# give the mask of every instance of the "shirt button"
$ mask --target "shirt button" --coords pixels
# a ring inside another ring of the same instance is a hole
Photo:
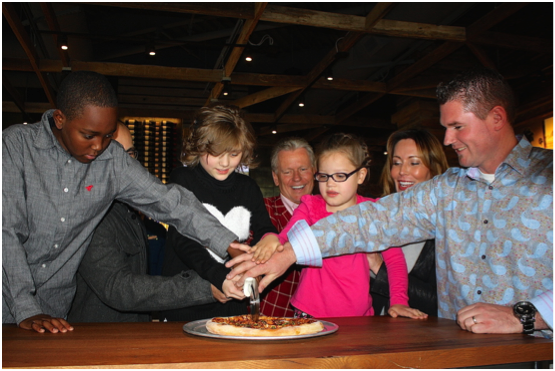
[[[483,220],[485,221],[482,223],[487,224],[490,222],[488,220]]]
[[[42,264],[42,267],[45,268],[46,268],[46,264]]]
[[[68,163],[71,163],[72,162],[70,158],[68,161]]]
[[[59,220],[61,220],[61,222],[65,222],[65,218],[63,217]]]
[[[481,259],[485,260],[486,259],[486,255],[483,255],[482,254]]]
[[[67,188],[68,187],[64,188],[64,192],[66,193],[70,190]]]
[[[58,248],[59,246],[60,245],[56,244],[55,243],[54,248]]]
[[[481,295],[482,291],[481,290],[477,290],[477,294],[480,295]]]
[[[492,190],[493,188],[494,187],[490,185],[488,188],[490,189],[488,190]]]

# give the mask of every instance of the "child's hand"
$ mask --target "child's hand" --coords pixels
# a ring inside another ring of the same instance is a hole
[[[39,314],[28,318],[19,323],[19,327],[23,329],[29,330],[33,330],[40,333],[50,332],[52,333],[56,333],[60,332],[65,333],[74,329],[65,319],[52,317],[49,315],[43,314]]]
[[[387,313],[394,318],[399,316],[412,318],[413,319],[425,319],[429,316],[427,314],[417,309],[408,307],[408,306],[398,304],[391,306]]]
[[[252,261],[254,261],[258,264],[265,263],[276,251],[283,251],[283,247],[279,241],[277,235],[273,234],[268,234],[263,238],[254,246],[248,252],[253,254]]]

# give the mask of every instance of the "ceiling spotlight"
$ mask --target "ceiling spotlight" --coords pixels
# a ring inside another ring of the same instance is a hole
[[[277,134],[277,125],[276,127],[275,125],[271,127],[271,133],[273,134]]]
[[[245,59],[247,62],[251,62],[253,59],[251,55],[247,55],[245,58]]]
[[[57,40],[58,47],[63,50],[68,50],[68,42],[67,35],[63,34],[62,35],[58,35]]]
[[[304,97],[301,96],[299,99],[298,104],[299,107],[304,107],[305,105]]]
[[[222,89],[222,94],[225,96],[229,96],[231,92],[231,91],[230,87],[228,83],[224,83],[223,90]]]
[[[229,96],[231,93],[231,89],[230,85],[231,79],[232,78],[224,76],[221,81],[221,82],[223,86],[222,91],[222,95],[227,96]]]
[[[156,54],[156,52],[155,47],[153,43],[148,43],[146,47],[146,51],[147,55],[151,56],[155,56]]]
[[[331,68],[327,70],[326,74],[326,78],[328,81],[332,81],[334,79],[333,74],[333,72]]]

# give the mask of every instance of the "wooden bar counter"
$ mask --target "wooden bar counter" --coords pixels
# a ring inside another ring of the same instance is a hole
[[[553,341],[521,334],[499,335],[474,334],[461,330],[454,321],[432,317],[422,321],[403,318],[377,317],[325,318],[339,326],[338,332],[324,336],[294,340],[237,340],[215,339],[187,334],[182,329],[185,322],[155,323],[125,323],[73,324],[75,329],[72,333],[42,334],[20,329],[13,325],[3,325],[2,346],[2,368],[272,368],[276,369],[299,368],[447,368],[548,360],[553,360]]]

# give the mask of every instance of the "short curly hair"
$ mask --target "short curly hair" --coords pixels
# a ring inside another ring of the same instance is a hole
[[[114,108],[118,106],[117,96],[114,89],[106,77],[98,73],[90,71],[76,71],[69,74],[65,77],[60,85],[57,97],[57,108],[62,111],[68,121],[81,117],[85,106],[90,105],[97,107],[107,107]]]
[[[229,105],[218,105],[211,107],[203,107],[197,113],[190,128],[189,133],[184,139],[183,148],[183,153],[181,157],[182,162],[188,166],[195,166],[199,164],[201,155],[209,154],[216,157],[226,152],[237,151],[241,151],[242,155],[240,165],[247,166],[254,169],[257,165],[255,161],[254,150],[256,143],[256,137],[253,129],[249,122],[244,118],[244,112],[237,107]]]
[[[500,106],[505,109],[509,123],[513,123],[516,116],[516,99],[512,89],[504,78],[498,73],[493,70],[482,68],[467,71],[458,75],[452,80],[446,83],[440,83],[437,88],[436,93],[439,105],[455,100],[460,100],[466,112],[471,112],[484,121],[489,112],[496,106]]]

